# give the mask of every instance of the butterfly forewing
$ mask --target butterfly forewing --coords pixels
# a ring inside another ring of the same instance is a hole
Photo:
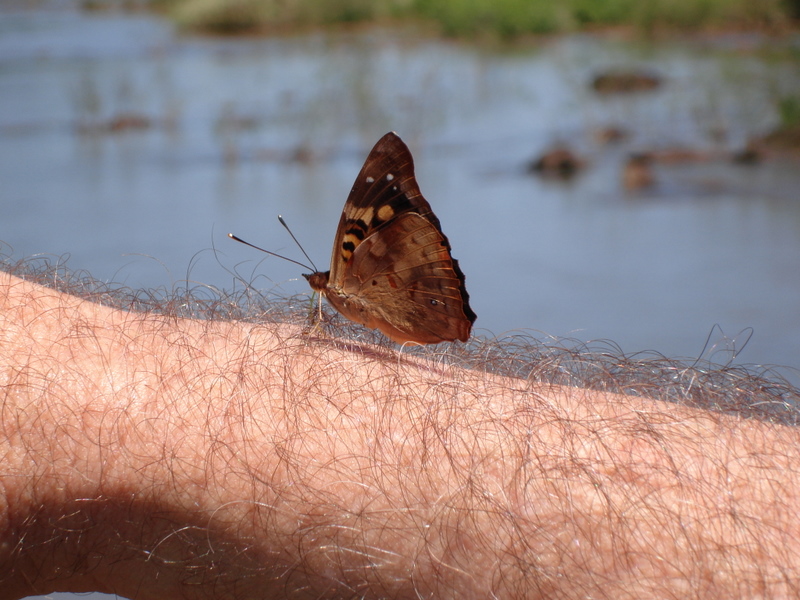
[[[415,211],[440,228],[439,222],[421,193],[414,174],[413,157],[405,144],[395,133],[389,133],[381,138],[370,153],[354,183],[340,218],[331,259],[330,280],[336,280],[355,249],[365,238],[394,217],[405,212]]]

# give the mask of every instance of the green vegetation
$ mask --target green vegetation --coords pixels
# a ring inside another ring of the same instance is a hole
[[[797,8],[797,0],[415,0],[153,0],[153,4],[163,9],[185,27],[216,32],[234,32],[268,30],[324,25],[333,23],[378,22],[390,20],[426,20],[436,23],[445,34],[455,36],[487,35],[511,38],[529,33],[565,32],[588,26],[632,26],[645,31],[674,28],[732,27],[749,28],[783,26],[789,24]]]
[[[796,154],[800,153],[800,97],[794,96],[788,96],[780,99],[778,103],[779,116],[781,121],[778,127],[772,132],[763,138],[762,142],[768,149],[782,153],[792,153]]]
[[[221,33],[235,33],[266,30],[281,30],[301,27],[333,24],[375,21],[398,16],[405,12],[406,1],[397,0],[209,0],[152,0],[156,8],[163,10],[185,28]]]
[[[780,99],[778,103],[779,114],[781,121],[781,127],[786,128],[795,128],[800,127],[800,97],[794,96],[788,96]]]

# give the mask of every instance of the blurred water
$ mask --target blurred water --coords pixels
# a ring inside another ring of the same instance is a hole
[[[746,168],[721,161],[658,168],[658,187],[644,194],[627,194],[620,185],[621,161],[633,149],[680,146],[715,152],[742,147],[746,139],[777,124],[776,98],[800,88],[797,64],[757,59],[734,49],[754,42],[747,37],[730,37],[704,48],[677,44],[644,47],[577,36],[549,41],[535,48],[501,54],[384,30],[354,35],[312,35],[264,40],[181,37],[156,18],[41,10],[3,13],[0,29],[0,236],[15,257],[36,255],[69,256],[68,266],[136,287],[168,286],[184,278],[223,287],[233,286],[230,268],[257,273],[289,293],[308,289],[293,265],[262,257],[224,238],[229,229],[273,249],[298,256],[274,217],[283,213],[318,264],[326,264],[340,208],[370,146],[389,129],[399,131],[414,152],[421,188],[439,216],[467,276],[480,334],[527,328],[553,335],[613,339],[627,351],[653,349],[669,355],[696,356],[715,323],[730,338],[749,326],[755,331],[740,360],[800,367],[800,208],[796,162],[777,160]],[[643,66],[663,74],[666,85],[655,93],[603,99],[591,93],[588,83],[594,73],[610,66]],[[589,160],[588,171],[571,183],[544,181],[525,173],[525,164],[545,148],[566,141]],[[592,132],[609,125],[623,126],[634,135],[620,146],[604,146],[592,140]]]
[[[778,160],[747,168],[720,161],[658,168],[658,187],[644,194],[627,194],[620,185],[620,165],[630,150],[677,146],[715,152],[742,147],[749,135],[765,132],[777,122],[775,99],[800,87],[796,64],[758,59],[725,47],[753,43],[747,38],[729,38],[705,48],[670,45],[643,47],[576,36],[509,53],[495,53],[389,31],[267,39],[214,39],[179,36],[155,18],[55,11],[4,12],[0,26],[0,236],[14,257],[37,255],[69,256],[68,266],[133,286],[160,287],[186,278],[222,287],[233,285],[229,270],[247,260],[243,273],[257,272],[289,293],[307,289],[294,266],[260,256],[225,239],[229,229],[272,249],[298,255],[274,218],[283,213],[319,264],[326,263],[340,208],[369,148],[386,130],[398,130],[414,151],[421,187],[439,215],[466,274],[482,334],[527,328],[558,336],[614,339],[627,351],[653,349],[669,355],[695,356],[715,323],[731,338],[750,326],[755,332],[741,360],[800,366],[800,276],[800,209],[796,163]],[[646,66],[664,75],[666,84],[656,93],[603,99],[589,91],[591,75],[608,66]],[[556,142],[568,142],[589,160],[588,171],[571,183],[541,180],[524,172],[527,161]],[[634,133],[622,146],[603,146],[592,139],[593,130],[619,124]],[[710,133],[723,131],[725,140],[716,142]]]
[[[581,36],[553,39],[527,49],[494,52],[387,30],[268,39],[214,39],[176,35],[168,24],[151,17],[80,13],[68,10],[6,10],[0,16],[0,239],[14,258],[44,254],[101,278],[139,287],[168,287],[184,279],[230,289],[235,268],[262,288],[294,293],[308,290],[296,267],[228,241],[228,230],[269,248],[300,257],[274,218],[281,212],[321,267],[327,262],[335,228],[345,197],[371,145],[386,131],[396,129],[413,150],[422,190],[439,216],[467,278],[479,334],[488,335],[523,329],[535,334],[614,340],[626,351],[655,350],[670,356],[698,356],[711,332],[711,357],[725,363],[736,348],[739,363],[781,364],[800,369],[800,176],[796,161],[776,159],[752,167],[735,166],[725,160],[657,167],[657,187],[644,193],[626,193],[620,182],[621,164],[629,152],[649,148],[692,147],[715,155],[742,147],[749,136],[764,133],[777,124],[776,99],[800,92],[797,63],[756,58],[742,50],[759,39],[731,35],[702,45],[674,43],[648,47]],[[599,99],[588,87],[593,74],[609,67],[648,67],[665,77],[664,87],[652,93]],[[525,165],[547,147],[565,141],[588,160],[587,171],[571,182],[543,180],[526,173]],[[633,135],[620,145],[602,145],[591,134],[606,126],[623,126]],[[783,372],[798,383],[797,371]]]

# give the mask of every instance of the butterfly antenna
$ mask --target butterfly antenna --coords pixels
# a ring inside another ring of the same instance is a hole
[[[278,215],[278,219],[281,224],[287,231],[300,249],[306,258],[308,259],[312,266],[314,271],[318,271],[313,261],[310,257],[306,252],[293,233],[284,220],[281,215]]]
[[[228,233],[228,237],[236,241],[261,251],[268,254],[296,264],[306,269],[310,269],[313,271],[317,271],[316,267],[312,268],[305,264],[287,257],[281,255],[268,250],[262,248],[244,240],[238,237],[231,233]],[[306,255],[307,259],[309,257]]]

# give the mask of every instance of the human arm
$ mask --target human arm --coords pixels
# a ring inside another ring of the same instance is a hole
[[[800,576],[798,485],[800,436],[796,429],[640,398],[504,378],[444,364],[406,360],[395,351],[373,351],[304,336],[290,325],[191,320],[115,310],[0,274],[0,575],[2,599],[55,591],[105,591],[133,598],[378,597],[639,597],[788,596],[796,593]]]

